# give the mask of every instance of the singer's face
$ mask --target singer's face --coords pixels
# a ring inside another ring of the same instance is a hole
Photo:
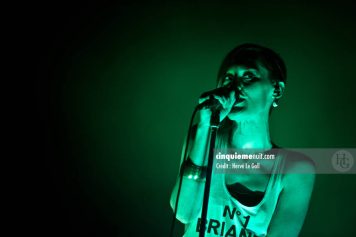
[[[234,85],[238,90],[239,92],[237,96],[236,101],[228,116],[230,120],[239,121],[250,120],[255,118],[259,119],[264,118],[268,119],[269,111],[274,99],[273,97],[274,87],[272,82],[269,78],[269,72],[265,67],[257,63],[255,67],[250,66],[238,65],[232,66],[228,68],[225,74],[220,82],[220,86],[226,86],[231,83],[235,83]]]

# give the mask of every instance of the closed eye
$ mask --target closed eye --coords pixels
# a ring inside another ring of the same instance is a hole
[[[226,74],[224,77],[222,85],[225,86],[231,83],[234,79],[233,75],[229,74]]]
[[[259,79],[254,73],[250,72],[245,72],[243,76],[242,77],[242,81],[246,83],[252,82],[257,80]]]

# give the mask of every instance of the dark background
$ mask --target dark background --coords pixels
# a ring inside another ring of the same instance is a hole
[[[272,115],[271,128],[273,140],[282,147],[300,148],[325,147],[356,147],[355,77],[356,8],[351,2],[339,1],[328,3],[305,1],[189,1],[157,1],[142,3],[131,1],[113,3],[106,1],[70,2],[54,1],[48,3],[28,2],[24,21],[26,41],[31,52],[31,62],[35,63],[36,77],[34,88],[37,100],[36,131],[39,139],[36,143],[36,160],[41,168],[36,174],[34,188],[27,194],[33,197],[30,215],[31,230],[38,236],[168,236],[172,215],[169,205],[169,196],[177,175],[181,148],[191,114],[198,97],[204,91],[214,88],[218,67],[226,53],[238,44],[249,42],[261,44],[275,49],[285,59],[288,69],[287,89],[279,107]],[[301,236],[355,236],[356,194],[355,175],[318,175],[309,211]]]

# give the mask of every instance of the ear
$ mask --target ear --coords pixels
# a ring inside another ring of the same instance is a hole
[[[274,85],[275,88],[273,94],[273,98],[278,99],[280,99],[282,96],[284,92],[285,87],[285,83],[281,81],[277,82],[275,82]]]

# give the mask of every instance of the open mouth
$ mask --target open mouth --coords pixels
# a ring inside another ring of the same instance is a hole
[[[236,100],[236,101],[233,106],[234,107],[242,106],[244,103],[245,99],[244,99],[240,97]]]

